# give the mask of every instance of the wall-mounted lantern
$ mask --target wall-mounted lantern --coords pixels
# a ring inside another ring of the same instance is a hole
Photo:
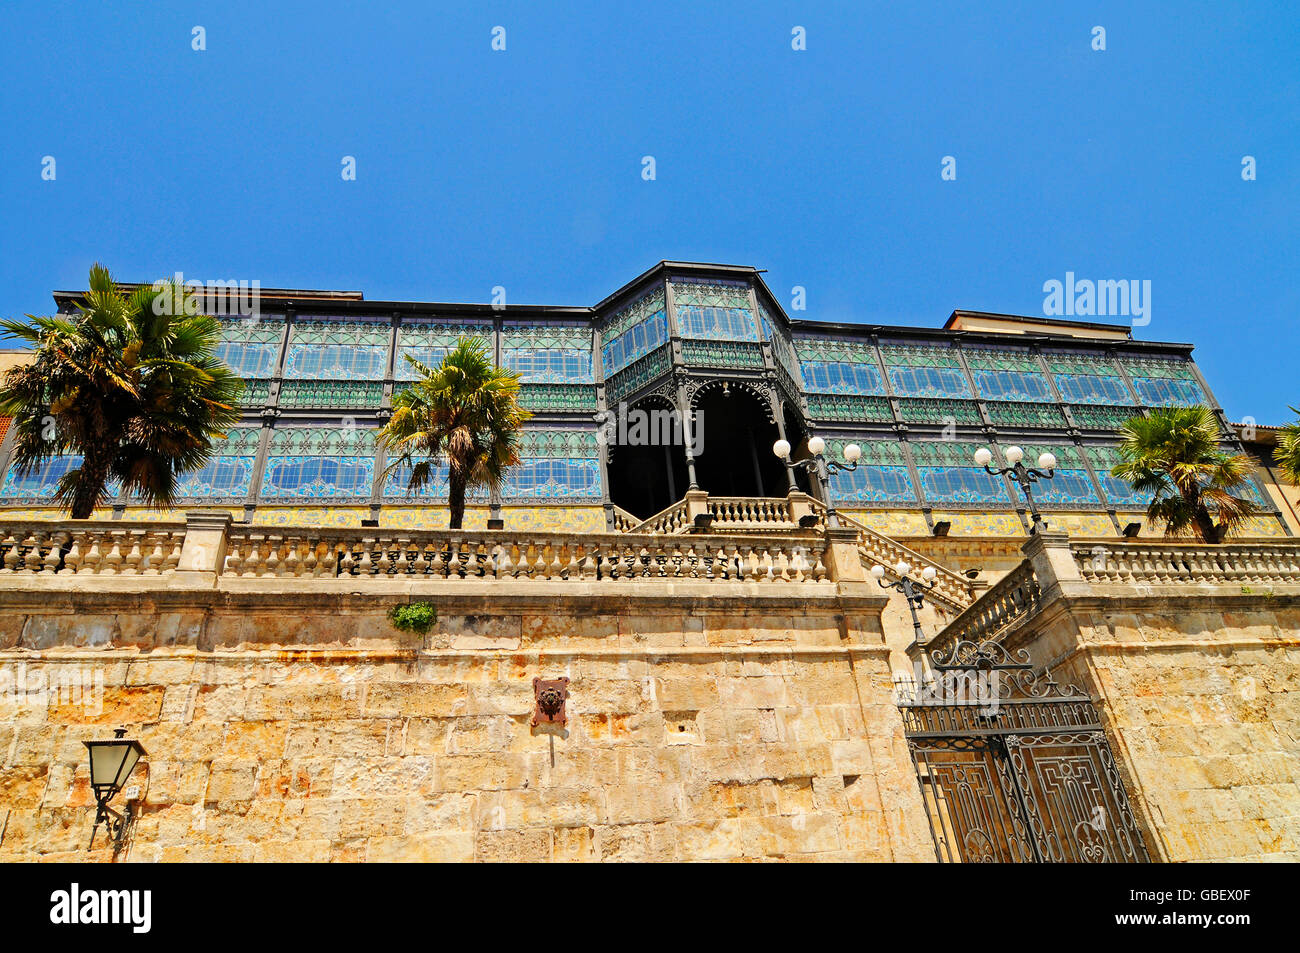
[[[125,739],[126,729],[119,728],[114,730],[114,739],[83,742],[88,749],[90,765],[90,782],[97,806],[90,844],[93,848],[95,834],[100,823],[104,823],[110,835],[115,850],[120,847],[126,827],[130,822],[132,807],[128,802],[125,815],[108,808],[108,804],[123,786],[137,763],[146,753],[139,741]]]

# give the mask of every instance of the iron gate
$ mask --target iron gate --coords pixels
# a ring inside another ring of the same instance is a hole
[[[940,862],[1145,862],[1149,859],[1093,702],[1076,689],[1034,674],[1025,654],[1013,659],[999,643],[959,643],[950,654],[931,663],[937,675],[901,705],[906,735]],[[976,699],[967,698],[974,682]]]

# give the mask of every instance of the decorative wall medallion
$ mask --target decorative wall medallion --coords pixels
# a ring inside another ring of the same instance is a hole
[[[566,725],[565,703],[567,699],[569,678],[563,677],[559,679],[550,680],[534,678],[533,683],[536,705],[532,723],[533,727],[544,724]]]

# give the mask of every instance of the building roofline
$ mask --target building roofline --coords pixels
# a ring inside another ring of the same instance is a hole
[[[261,297],[274,299],[297,298],[316,300],[335,300],[360,301],[364,300],[364,292],[343,290],[264,288],[259,288],[258,292]],[[75,303],[84,299],[86,291],[56,290],[52,292],[56,304]],[[122,291],[133,291],[141,287],[148,287],[153,283],[125,282],[115,282],[116,287]]]
[[[1021,323],[1044,325],[1058,325],[1125,334],[1131,338],[1131,326],[1129,325],[1082,321],[1058,318],[957,309],[951,313],[942,328],[948,331],[960,317],[985,318],[1014,321]]]
[[[363,292],[308,289],[261,288],[259,294],[279,308],[295,310],[327,303],[343,312],[374,313],[434,312],[450,316],[531,318],[544,316],[557,319],[594,320],[602,312],[630,298],[650,284],[676,274],[754,281],[756,294],[762,294],[775,315],[791,332],[891,336],[950,340],[954,338],[1003,346],[1032,345],[1108,348],[1125,351],[1173,351],[1190,354],[1194,344],[1133,340],[1130,326],[981,311],[954,309],[942,327],[827,322],[790,317],[763,278],[763,271],[750,266],[668,260],[661,260],[592,306],[586,307],[521,304],[500,305],[458,302],[366,300]],[[1041,331],[1011,337],[995,331],[953,330],[952,324],[961,316],[1012,321],[1045,328]],[[1050,332],[1049,327],[1062,325],[1129,335],[1125,340],[1108,340]],[[85,291],[54,291],[55,303],[76,302],[84,297]],[[118,282],[122,289],[139,288],[139,283]]]

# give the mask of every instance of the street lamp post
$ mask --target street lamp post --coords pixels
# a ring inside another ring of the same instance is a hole
[[[825,449],[825,442],[820,436],[813,436],[808,439],[807,445],[812,457],[804,460],[794,461],[790,460],[791,444],[783,438],[775,442],[772,449],[775,455],[792,471],[797,468],[802,468],[818,479],[827,509],[827,524],[829,528],[839,528],[839,521],[834,505],[829,483],[831,475],[838,472],[851,472],[857,469],[857,462],[861,456],[861,448],[856,444],[848,444],[842,449],[846,463],[825,460],[823,453]]]
[[[993,456],[989,448],[979,448],[974,455],[975,464],[982,466],[991,476],[1009,475],[1016,481],[1024,494],[1030,509],[1032,520],[1031,533],[1035,532],[1039,526],[1047,526],[1042,519],[1032,494],[1032,485],[1041,479],[1048,480],[1053,479],[1058,460],[1051,452],[1045,452],[1039,455],[1036,469],[1026,467],[1023,463],[1024,452],[1019,446],[1010,446],[1005,449],[1005,456],[1010,466],[996,469],[989,466]]]
[[[881,588],[891,588],[902,593],[908,603],[914,627],[914,641],[919,645],[924,643],[925,639],[918,616],[918,610],[923,607],[925,594],[937,587],[936,577],[937,573],[933,566],[927,566],[922,572],[922,577],[928,585],[916,584],[908,575],[911,567],[906,561],[900,561],[894,568],[899,577],[899,581],[891,583],[884,582],[885,568],[876,564],[871,571]]]

